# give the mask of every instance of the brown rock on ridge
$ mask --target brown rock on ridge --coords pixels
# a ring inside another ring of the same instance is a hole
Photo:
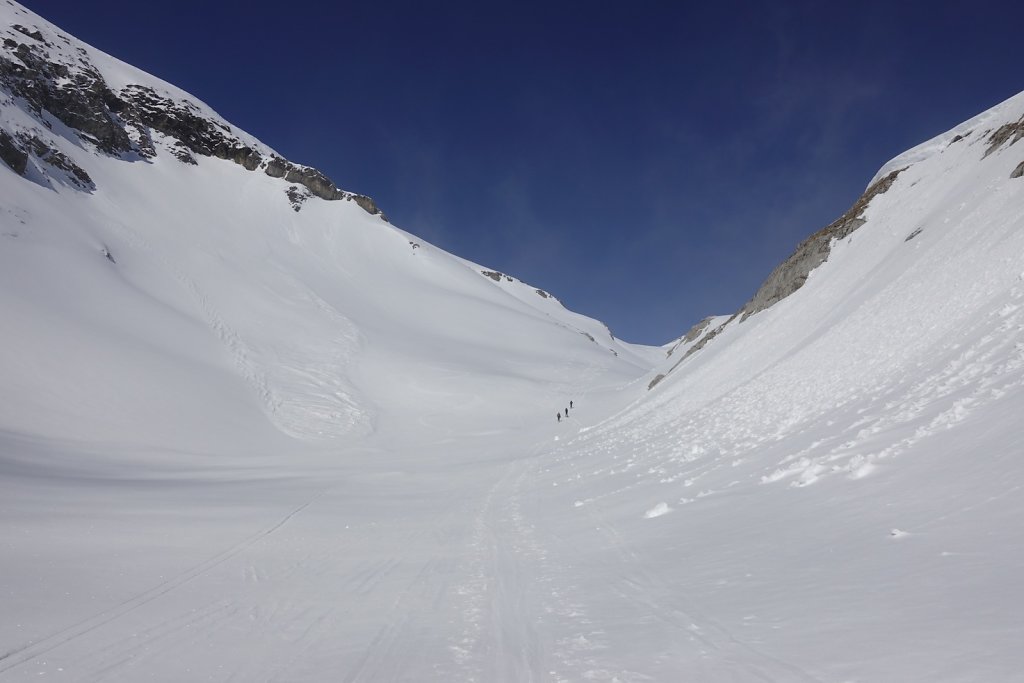
[[[799,244],[794,253],[773,270],[754,296],[740,310],[719,326],[707,331],[706,319],[693,328],[687,336],[687,342],[703,334],[668,371],[655,377],[647,388],[652,388],[673,371],[687,358],[703,348],[737,318],[742,322],[752,315],[766,309],[795,292],[806,282],[810,272],[827,260],[833,241],[843,239],[866,223],[863,213],[875,197],[889,190],[896,179],[907,167],[893,171],[871,185],[846,213],[835,221],[812,235]]]
[[[863,213],[874,197],[887,191],[904,168],[893,171],[870,186],[851,208],[838,219],[800,243],[793,254],[772,271],[753,298],[742,307],[739,313],[741,321],[788,296],[802,287],[810,273],[828,258],[833,241],[843,239],[867,222],[863,217]]]

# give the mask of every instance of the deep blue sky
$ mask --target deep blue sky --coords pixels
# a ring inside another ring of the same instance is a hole
[[[469,260],[507,272],[557,295],[568,307],[607,322],[618,336],[635,342],[666,343],[707,314],[733,312],[799,241],[848,209],[877,169],[891,157],[1024,89],[1021,53],[1024,2],[995,2],[614,2],[258,2],[99,0],[21,0],[24,4],[83,40],[195,94],[233,122],[294,161],[319,167],[341,187],[373,196],[395,224]]]

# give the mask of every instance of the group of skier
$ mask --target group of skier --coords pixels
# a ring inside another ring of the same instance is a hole
[[[564,416],[568,419],[570,409],[574,407],[573,401],[570,399],[569,405],[564,411]],[[563,416],[563,412],[558,412],[556,416],[558,422],[561,422]]]

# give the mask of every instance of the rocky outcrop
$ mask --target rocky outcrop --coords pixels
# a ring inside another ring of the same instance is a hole
[[[387,221],[387,217],[377,205],[373,199],[368,196],[354,193],[349,193],[346,199],[353,201],[371,215],[379,215],[381,219]]]
[[[1002,125],[991,134],[987,139],[988,145],[983,158],[987,157],[1008,142],[1011,146],[1024,136],[1024,115],[1019,120]]]
[[[169,150],[172,155],[180,161],[188,165],[197,165],[199,164],[186,145],[179,141],[175,141]]]
[[[303,204],[312,196],[308,190],[293,185],[286,190],[286,194],[289,200],[289,202],[295,212],[299,212]]]
[[[696,339],[707,329],[714,317],[715,316],[708,316],[695,325],[686,333],[682,339],[682,343],[690,343]]]
[[[196,105],[187,101],[176,101],[158,94],[153,89],[137,85],[129,85],[122,90],[121,95],[126,105],[124,118],[129,122],[143,125],[178,141],[191,151],[202,156],[215,157],[235,162],[250,171],[258,168],[263,160],[262,155],[233,136],[227,126],[204,117]]]
[[[34,136],[26,139],[26,143],[34,155],[41,162],[60,172],[61,176],[70,184],[83,191],[91,191],[95,189],[95,185],[87,172],[75,163],[66,155],[37,137]]]
[[[15,143],[14,139],[7,131],[0,129],[0,158],[14,171],[19,175],[24,175],[27,168],[28,157],[28,153]]]
[[[0,128],[0,157],[16,174],[24,176],[28,169],[29,160],[34,157],[39,163],[44,164],[52,169],[50,176],[83,191],[91,191],[95,189],[95,185],[87,172],[75,163],[66,155],[39,137],[21,133],[13,135]]]
[[[1024,176],[1024,162],[1022,162],[1011,172],[1010,179],[1017,178]]]
[[[513,282],[514,278],[498,271],[486,270],[480,270],[481,274],[495,281],[496,282],[500,282],[504,278],[509,282]]]
[[[298,165],[276,156],[272,156],[265,165],[264,172],[269,176],[275,178],[283,178],[285,181],[303,186],[314,196],[330,201],[343,199],[353,201],[371,215],[380,215],[382,219],[387,220],[382,212],[372,199],[366,196],[340,190],[330,179],[317,169]]]
[[[692,343],[700,337],[708,328],[716,316],[708,316],[700,321],[688,330],[686,334],[677,341],[667,353],[665,357],[670,357],[683,345]]]
[[[35,36],[37,32],[28,34],[32,43],[20,43],[9,38],[5,39],[3,49],[0,53],[0,85],[11,94],[22,99],[33,113],[42,120],[44,111],[76,131],[80,136],[108,154],[121,154],[134,148],[132,142],[117,114],[123,109],[123,103],[107,86],[101,75],[84,58],[86,51],[79,49],[82,59],[73,69],[63,63],[50,60],[45,48],[49,45]]]
[[[827,259],[834,241],[843,239],[863,225],[866,221],[863,216],[864,211],[875,197],[888,191],[900,173],[906,168],[893,171],[870,186],[848,211],[830,225],[815,233],[799,244],[795,252],[774,270],[751,300],[742,307],[739,313],[741,322],[757,312],[762,311],[790,295],[802,287],[810,273]]]
[[[741,314],[736,313],[723,323],[711,329],[705,333],[713,317],[706,318],[691,329],[687,336],[694,335],[688,341],[699,338],[697,342],[687,349],[683,355],[666,373],[657,375],[648,385],[648,391],[655,386],[668,374],[672,372],[684,361],[692,355],[699,351],[726,328],[734,320]],[[686,336],[683,341],[687,341]],[[675,347],[672,351],[676,351]]]
[[[871,201],[877,196],[888,191],[897,178],[906,168],[893,171],[871,185],[850,209],[834,222],[815,233],[799,244],[795,252],[774,270],[752,298],[737,312],[720,325],[709,329],[712,318],[706,318],[692,328],[683,339],[681,343],[696,341],[668,371],[653,378],[648,387],[652,389],[689,357],[702,349],[737,319],[741,322],[758,312],[764,310],[798,290],[806,281],[810,273],[827,259],[833,243],[846,237],[867,222],[863,215]]]
[[[175,99],[144,85],[129,85],[114,93],[97,68],[89,62],[89,52],[58,32],[56,44],[48,42],[39,28],[10,25],[0,52],[0,89],[23,101],[41,128],[50,128],[52,119],[58,120],[102,153],[128,160],[153,158],[157,155],[154,132],[168,139],[169,152],[182,163],[196,165],[198,156],[226,159],[252,172],[262,168],[266,174],[304,188],[311,195],[328,201],[351,200],[369,213],[387,219],[370,197],[341,190],[318,169],[294,164],[271,154],[270,158],[237,137],[231,127],[187,99]],[[24,141],[41,160],[65,173],[73,185],[93,187],[87,173],[63,154],[35,137],[36,142]],[[25,174],[29,151],[9,132],[0,135],[0,158],[19,174]],[[296,200],[288,196],[296,210],[303,200]],[[49,151],[39,151],[39,144],[46,146]]]
[[[35,40],[48,45],[44,40],[44,39],[40,30],[31,31],[27,28],[19,24],[15,24],[11,27],[20,33]]]
[[[284,178],[287,182],[294,183],[304,186],[315,196],[329,201],[347,198],[347,193],[340,190],[322,173],[317,169],[306,167],[301,167],[285,162],[287,169]]]
[[[689,348],[680,360],[680,362],[703,348],[709,342],[724,330],[726,326],[738,317],[739,313],[734,314],[723,323],[709,330],[704,334],[699,339],[694,345]]]

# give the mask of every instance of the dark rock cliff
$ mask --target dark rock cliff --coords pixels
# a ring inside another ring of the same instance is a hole
[[[52,129],[54,118],[99,152],[127,160],[146,160],[157,156],[154,132],[175,142],[166,146],[172,156],[186,164],[196,164],[196,156],[213,157],[233,162],[252,172],[262,168],[267,175],[307,189],[311,195],[329,201],[352,200],[367,212],[387,220],[370,197],[341,190],[318,169],[302,166],[272,155],[267,156],[240,140],[224,122],[207,116],[195,102],[184,99],[176,100],[143,85],[129,85],[115,93],[89,59],[89,52],[61,33],[42,32],[39,28],[15,24],[7,26],[0,51],[0,91],[22,106],[39,123],[39,130]],[[31,156],[59,170],[71,184],[84,190],[93,190],[93,183],[86,172],[36,134],[0,129],[0,157],[14,172],[24,175]]]
[[[15,141],[13,137],[4,130],[0,129],[0,160],[2,160],[13,170],[20,175],[24,174],[27,167],[28,155]]]
[[[27,42],[19,42],[7,37],[0,52],[0,88],[23,101],[29,110],[46,126],[45,112],[77,132],[80,137],[108,154],[120,154],[133,148],[132,142],[117,114],[123,107],[123,103],[107,86],[99,72],[85,60],[86,52],[79,47],[80,61],[72,67],[50,59],[48,49],[52,45],[44,41],[37,30]]]

